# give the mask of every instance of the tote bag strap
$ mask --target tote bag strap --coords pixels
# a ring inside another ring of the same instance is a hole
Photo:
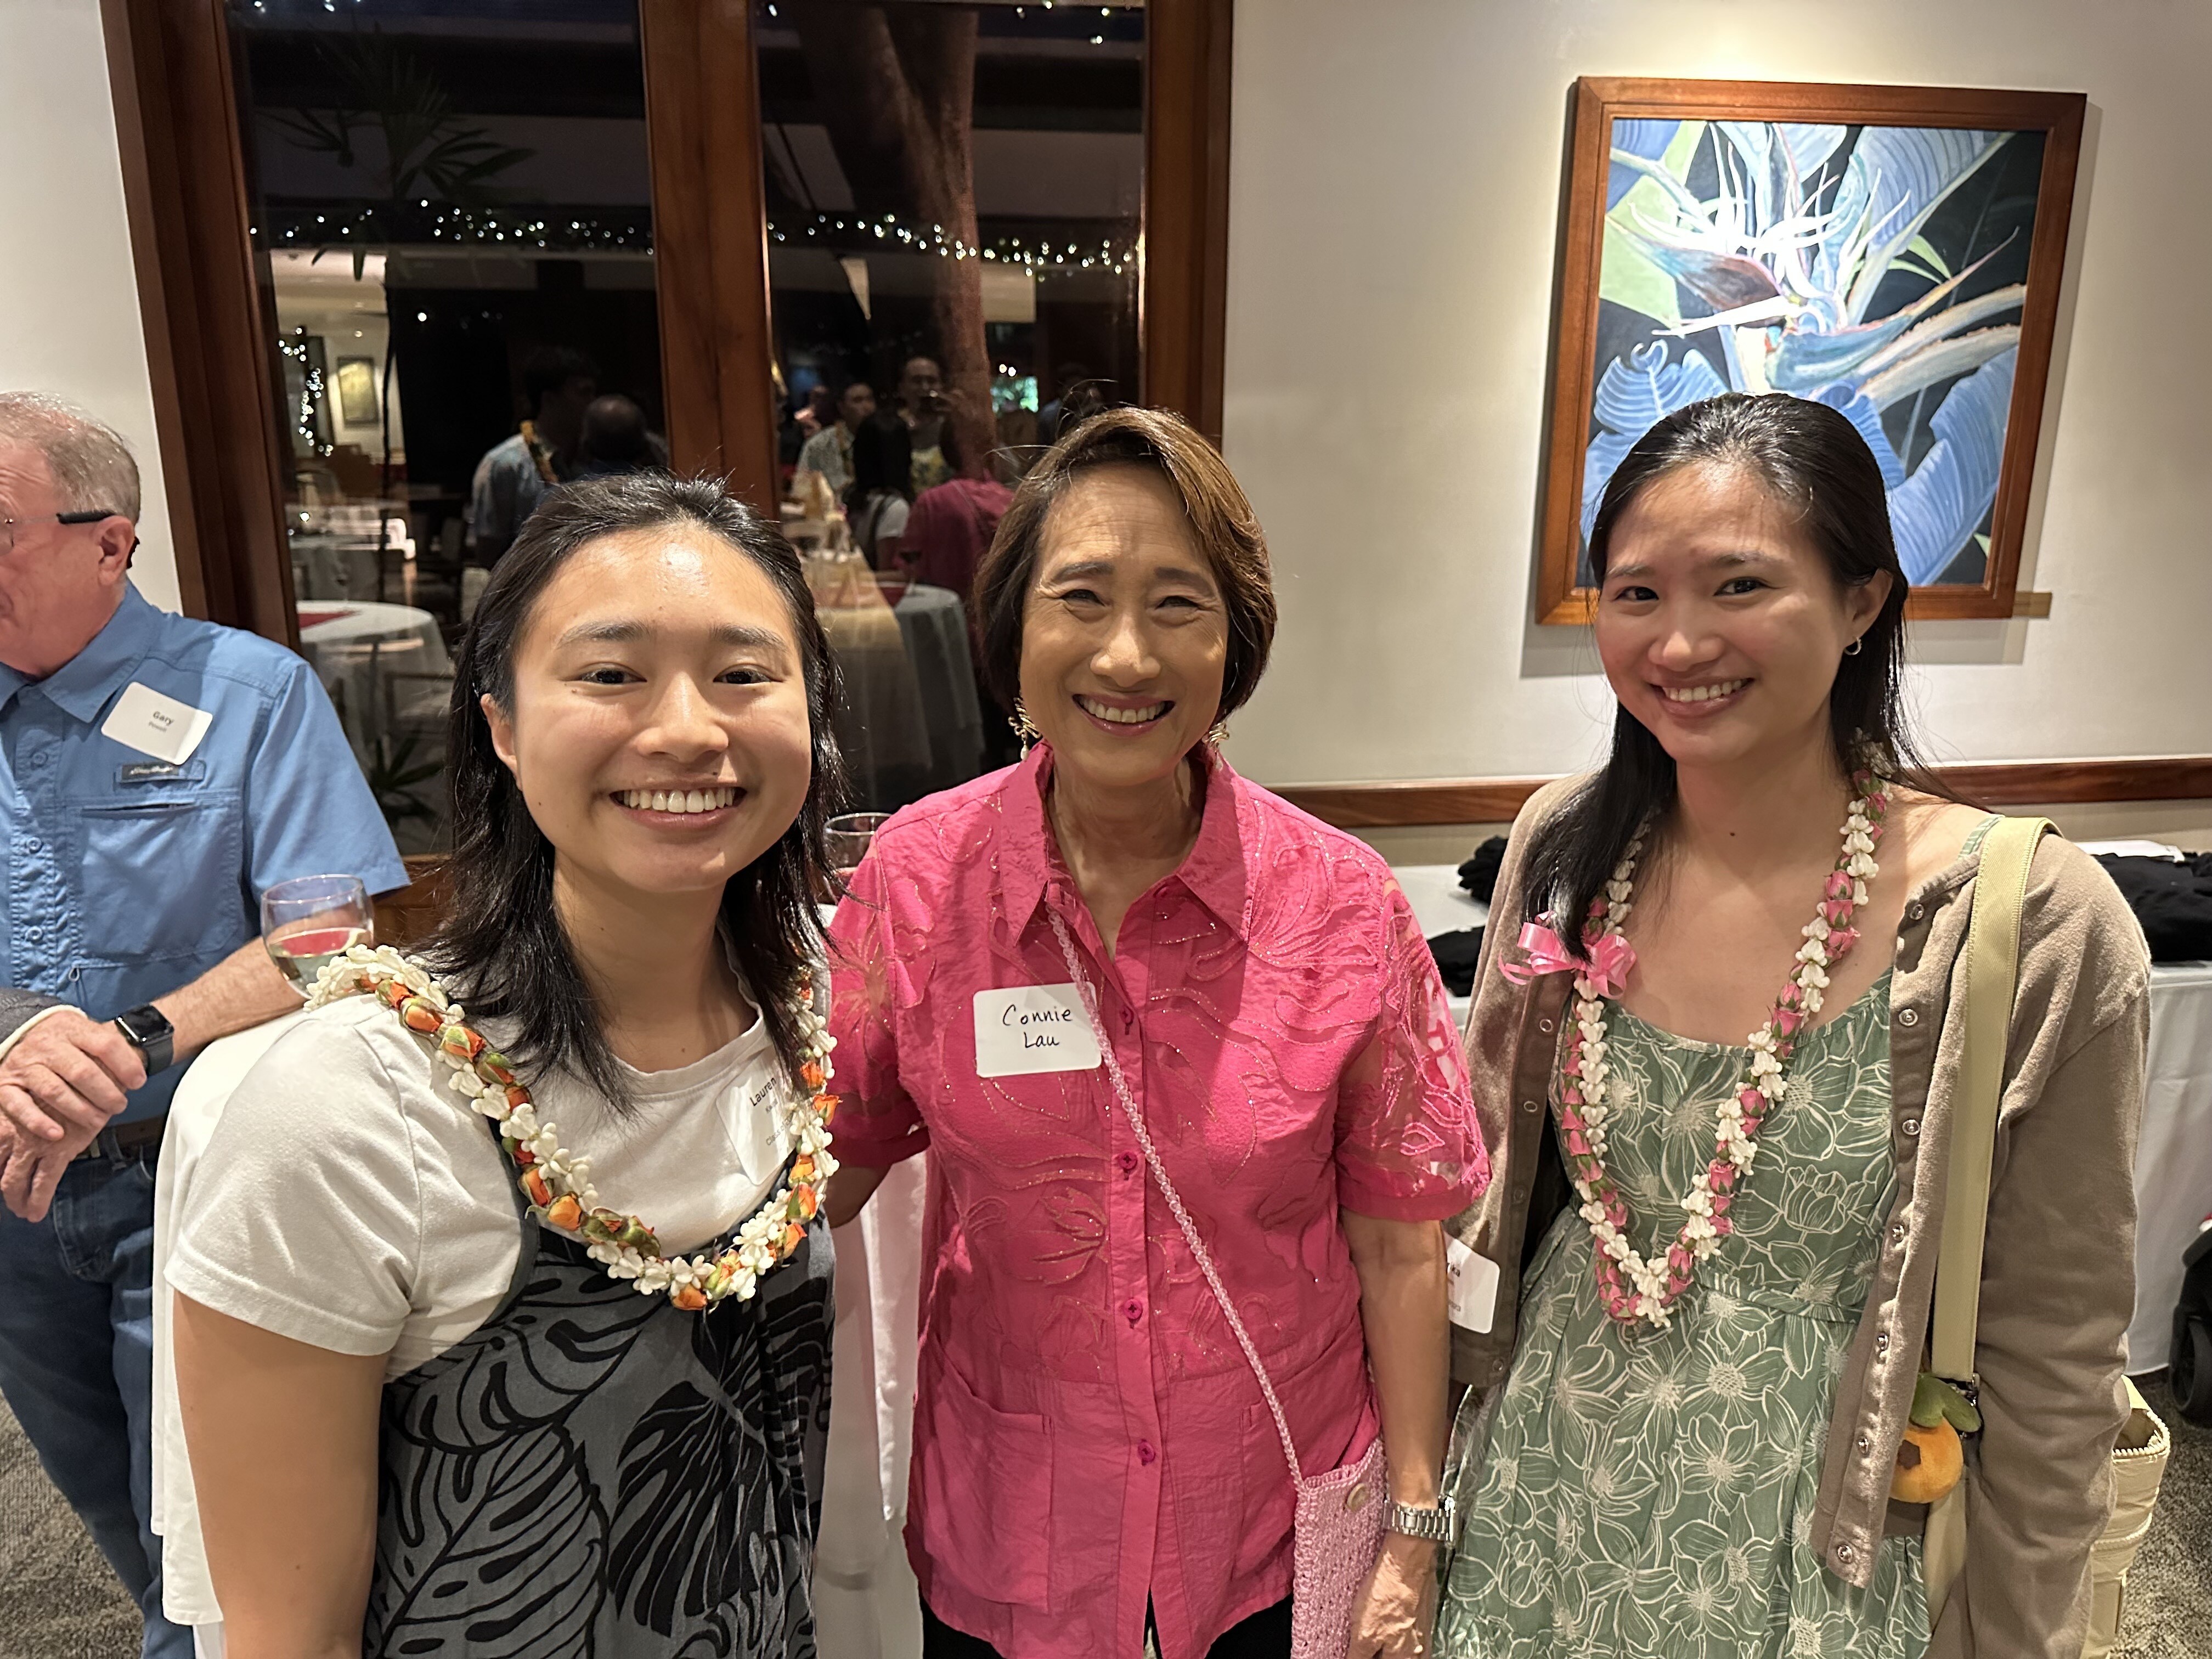
[[[2001,819],[1985,836],[1975,882],[1961,988],[1965,1040],[1952,1131],[1943,1224],[1940,1238],[1929,1342],[1929,1367],[1938,1376],[1974,1384],[1977,1323],[1990,1179],[2018,969],[2021,927],[2026,886],[2036,847],[2054,828],[2046,818]],[[1966,1526],[1963,1481],[1930,1507],[1923,1543],[1923,1574],[1932,1619],[1964,1565]]]
[[[1120,1107],[1182,1235],[1255,1376],[1277,1427],[1294,1486],[1302,1492],[1306,1485],[1285,1415],[1256,1348],[1235,1308],[1145,1125],[1100,1017],[1097,994],[1082,967],[1064,921],[1048,907],[1048,915],[1073,981],[1081,996]]]

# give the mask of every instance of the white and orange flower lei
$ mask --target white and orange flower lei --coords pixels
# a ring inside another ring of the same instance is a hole
[[[1887,788],[1869,770],[1853,772],[1854,799],[1842,830],[1842,848],[1789,978],[1766,1022],[1747,1039],[1753,1055],[1741,1086],[1717,1106],[1715,1155],[1679,1203],[1686,1218],[1664,1255],[1647,1260],[1630,1243],[1631,1213],[1603,1160],[1610,1107],[1621,1091],[1607,1062],[1607,1026],[1602,994],[1587,973],[1577,970],[1574,984],[1577,1036],[1563,1065],[1559,1121],[1567,1169],[1595,1243],[1595,1275],[1607,1314],[1623,1325],[1667,1328],[1674,1305],[1693,1282],[1695,1270],[1733,1230],[1729,1213],[1735,1190],[1753,1165],[1759,1128],[1784,1092],[1783,1073],[1799,1036],[1820,1010],[1829,971],[1859,940],[1851,921],[1879,868],[1874,855],[1890,800]],[[1586,963],[1602,938],[1618,939],[1632,908],[1632,876],[1646,832],[1640,829],[1592,908],[1583,938]],[[1611,954],[1633,961],[1623,939]]]
[[[835,1097],[824,1092],[832,1070],[827,1055],[835,1044],[803,983],[792,1012],[803,1048],[799,1075],[809,1097],[778,1109],[778,1134],[797,1151],[787,1178],[718,1254],[685,1257],[664,1255],[652,1229],[638,1218],[600,1206],[589,1177],[589,1161],[561,1146],[556,1123],[541,1116],[508,1061],[465,1022],[465,1009],[423,965],[392,947],[356,945],[323,967],[307,1001],[312,1009],[353,994],[370,994],[398,1012],[410,1030],[428,1040],[453,1071],[448,1085],[498,1124],[501,1143],[520,1172],[516,1180],[541,1223],[580,1241],[612,1278],[631,1279],[641,1294],[665,1294],[677,1308],[696,1312],[726,1298],[749,1299],[763,1275],[797,1250],[821,1204],[821,1185],[839,1167],[829,1151]]]

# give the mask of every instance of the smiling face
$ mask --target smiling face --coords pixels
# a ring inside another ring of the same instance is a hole
[[[811,726],[801,652],[786,599],[750,556],[695,525],[674,525],[602,538],[582,547],[546,582],[516,641],[511,708],[483,699],[495,747],[568,875],[643,895],[711,893],[775,845],[799,815],[811,780]]]
[[[1111,465],[1081,473],[1050,509],[1024,613],[1019,677],[1023,704],[1054,751],[1056,768],[1071,780],[1100,788],[1142,787],[1166,777],[1202,740],[1219,708],[1228,659],[1229,626],[1220,585],[1195,541],[1180,501],[1165,479],[1148,467]]]
[[[1623,707],[1650,729],[1680,766],[1722,766],[1776,754],[1795,745],[1827,742],[1828,702],[1843,653],[1877,617],[1890,588],[1887,572],[1856,587],[1840,586],[1796,511],[1745,467],[1704,462],[1664,474],[1645,488],[1614,527],[1596,615],[1596,640],[1608,680]]]

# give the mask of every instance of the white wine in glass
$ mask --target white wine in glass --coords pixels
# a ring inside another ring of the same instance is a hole
[[[262,937],[274,963],[304,999],[310,994],[321,968],[354,945],[374,944],[373,911],[362,881],[351,876],[326,875],[300,878],[276,884],[265,891],[261,902]]]

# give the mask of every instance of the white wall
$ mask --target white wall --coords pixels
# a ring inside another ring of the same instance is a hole
[[[46,391],[77,402],[121,432],[142,468],[143,500],[134,579],[149,600],[177,610],[178,589],[137,285],[132,262],[98,0],[0,0],[0,389]]]
[[[1612,708],[1585,631],[1530,623],[1536,497],[1568,91],[1578,74],[1945,84],[2085,91],[2090,101],[2039,489],[2021,585],[2055,594],[2047,621],[1927,623],[1914,629],[1917,701],[1938,757],[1979,760],[2198,752],[2212,748],[2212,538],[2206,510],[2212,466],[2212,331],[2198,313],[2212,248],[2199,157],[2212,7],[2192,0],[1803,0],[1790,7],[1705,0],[1248,0],[1237,13],[1224,447],[1269,532],[1284,612],[1274,660],[1231,748],[1239,766],[1272,782],[1551,773],[1595,756]]]

